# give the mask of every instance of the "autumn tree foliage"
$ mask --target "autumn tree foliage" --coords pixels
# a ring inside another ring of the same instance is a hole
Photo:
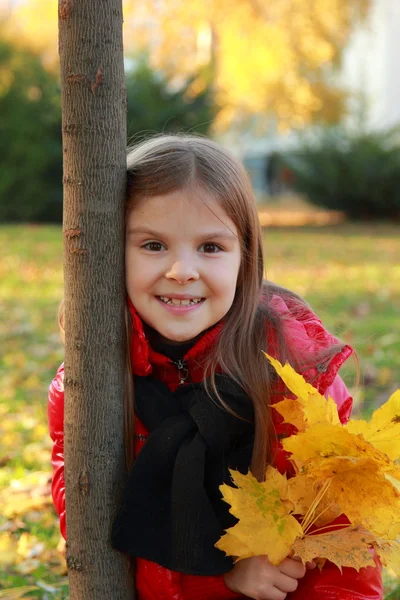
[[[187,95],[195,95],[209,83],[209,70],[198,69],[208,63],[212,68],[212,79],[217,103],[225,108],[219,113],[216,125],[223,128],[252,113],[272,114],[280,123],[292,126],[302,126],[316,120],[335,122],[345,110],[346,90],[335,87],[332,69],[340,60],[341,53],[357,23],[368,14],[371,0],[276,0],[267,3],[259,0],[147,0],[139,3],[132,0],[124,0],[124,39],[126,52],[131,52],[145,48],[150,51],[152,63],[178,79],[197,74]],[[48,21],[54,9],[53,0],[23,0],[12,9],[7,20],[7,31],[43,51],[51,61],[49,46],[53,33]]]
[[[281,123],[293,126],[301,126],[315,120],[336,121],[345,108],[346,93],[328,81],[331,67],[338,63],[342,51],[356,23],[367,15],[371,0],[275,0],[269,3],[258,0],[196,0],[189,2],[182,0],[146,0],[135,10],[137,4],[130,0],[132,13],[128,12],[126,28],[132,23],[141,33],[141,41],[151,48],[154,64],[173,73],[191,74],[198,65],[208,61],[212,66],[217,103],[225,108],[219,115],[217,125],[223,127],[248,114],[256,113],[273,114]],[[194,83],[192,89],[194,94],[207,82],[200,75]],[[139,10],[142,16],[140,21],[137,14]]]

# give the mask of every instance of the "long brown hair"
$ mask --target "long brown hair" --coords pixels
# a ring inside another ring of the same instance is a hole
[[[302,362],[302,357],[295,356],[291,347],[284,339],[282,318],[270,305],[269,299],[272,294],[277,294],[295,304],[299,311],[307,307],[306,303],[294,293],[264,281],[262,237],[255,200],[249,179],[244,168],[236,158],[211,140],[199,136],[185,135],[163,135],[157,136],[139,144],[128,152],[127,161],[128,176],[127,183],[127,213],[140,199],[195,187],[204,191],[216,200],[236,226],[238,232],[242,256],[235,297],[231,308],[226,316],[221,335],[205,366],[205,378],[209,376],[209,383],[215,392],[215,373],[218,366],[238,382],[252,398],[255,416],[255,440],[251,466],[252,473],[259,479],[263,479],[266,465],[271,459],[271,446],[272,424],[270,405],[274,382],[276,376],[261,351],[267,349],[267,326],[273,331],[277,346],[275,353],[281,361],[289,360],[296,365]],[[127,356],[127,386],[125,418],[125,435],[128,466],[133,462],[134,419],[132,375],[130,361]],[[131,322],[127,312],[127,336],[131,336]],[[326,356],[327,362],[339,348],[335,347]]]

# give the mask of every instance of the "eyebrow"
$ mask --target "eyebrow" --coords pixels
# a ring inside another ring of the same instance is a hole
[[[128,229],[127,234],[129,236],[134,235],[145,234],[158,239],[166,237],[165,233],[158,232],[150,228],[144,227],[133,227]],[[213,230],[215,231],[205,232],[198,236],[205,239],[216,239],[214,238],[223,239],[237,239],[237,236],[233,232],[222,230]]]

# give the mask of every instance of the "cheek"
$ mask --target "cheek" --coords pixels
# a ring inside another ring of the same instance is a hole
[[[218,266],[213,273],[213,278],[214,288],[218,295],[226,297],[233,298],[236,290],[238,276],[240,264],[240,260],[234,260]]]
[[[150,271],[148,266],[144,265],[140,257],[134,255],[134,253],[127,256],[125,268],[126,283],[129,291],[133,293],[137,292],[146,285],[146,283],[149,279]]]

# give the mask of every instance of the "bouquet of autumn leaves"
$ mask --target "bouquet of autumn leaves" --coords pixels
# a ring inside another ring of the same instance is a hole
[[[297,399],[285,399],[274,406],[286,422],[295,426],[299,432],[283,440],[283,448],[288,452],[296,474],[289,480],[270,465],[267,469],[265,482],[260,483],[251,475],[230,471],[236,489],[223,484],[220,488],[224,500],[231,505],[230,512],[240,521],[223,535],[216,545],[221,550],[238,560],[257,555],[266,555],[272,564],[277,565],[288,556],[297,556],[304,562],[315,560],[321,569],[327,559],[339,567],[348,566],[357,569],[374,564],[371,547],[379,557],[382,563],[400,574],[400,390],[394,393],[384,405],[374,412],[370,421],[355,420],[341,426],[335,402],[324,397],[288,364],[284,366],[272,357],[266,355],[290,391],[295,395]],[[349,521],[332,527],[332,521],[343,514]]]

